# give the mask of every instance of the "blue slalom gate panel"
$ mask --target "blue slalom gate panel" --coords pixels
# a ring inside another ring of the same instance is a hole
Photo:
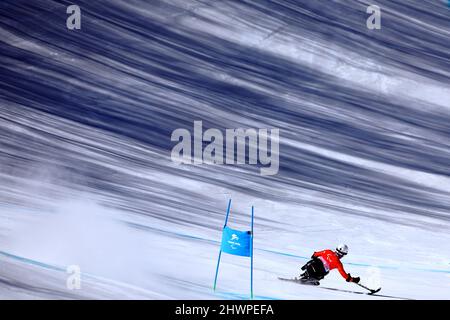
[[[223,232],[221,250],[226,253],[234,255],[249,257],[251,256],[251,231],[239,231],[225,226]]]

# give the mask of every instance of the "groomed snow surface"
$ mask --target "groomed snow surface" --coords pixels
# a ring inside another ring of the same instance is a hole
[[[134,215],[103,207],[86,200],[54,205],[51,213],[24,211],[12,207],[3,209],[2,221],[10,224],[0,254],[2,265],[2,284],[1,294],[3,298],[51,298],[200,299],[249,299],[249,259],[223,254],[216,293],[212,289],[221,231],[186,225],[177,226],[148,218],[137,219]],[[309,210],[301,206],[289,206],[278,203],[261,201],[256,203],[256,219],[254,265],[254,283],[255,299],[449,299],[448,283],[450,276],[447,253],[440,250],[449,238],[449,234],[432,231],[419,231],[413,227],[393,225],[362,218]],[[364,295],[364,290],[353,284],[346,283],[336,271],[332,271],[320,286],[343,290],[336,291],[279,281],[277,277],[294,277],[314,250],[330,247],[340,241],[346,242],[350,248],[350,255],[343,260],[346,270],[355,276],[360,276],[365,285],[375,288],[382,286],[379,296]],[[82,272],[82,286],[80,290],[67,290],[66,283],[69,275],[66,271],[68,265],[79,265]],[[236,195],[233,201],[243,213],[250,198]],[[265,218],[280,221],[276,228],[263,226]],[[225,200],[218,212],[225,215]],[[229,225],[236,225],[233,211]],[[244,222],[239,228],[246,230]]]

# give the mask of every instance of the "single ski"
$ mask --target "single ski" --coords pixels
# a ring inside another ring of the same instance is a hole
[[[319,285],[318,281],[303,281],[299,279],[295,278],[286,278],[278,277],[279,280],[286,281],[294,282],[298,284],[306,285],[317,286]]]

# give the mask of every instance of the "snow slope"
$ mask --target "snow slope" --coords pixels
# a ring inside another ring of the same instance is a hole
[[[227,201],[233,199],[230,227],[248,229],[251,205],[255,205],[255,293],[257,299],[450,299],[450,126],[450,12],[443,1],[372,1],[382,8],[382,30],[366,29],[366,1],[94,1],[78,1],[82,11],[82,30],[68,31],[65,24],[66,8],[63,1],[18,1],[0,2],[0,266],[0,298],[177,299],[247,299],[249,292],[249,260],[224,254],[216,293],[211,291]],[[276,176],[261,176],[256,165],[177,165],[170,160],[171,134],[177,127],[191,130],[195,120],[202,120],[205,128],[280,128],[280,170]],[[351,252],[344,261],[347,271],[374,286],[382,284],[381,297],[350,293],[362,290],[332,272],[321,285],[344,290],[335,291],[280,282],[277,276],[295,276],[314,250],[333,247],[340,242],[348,243]],[[82,289],[66,289],[68,265],[79,265],[82,271]]]

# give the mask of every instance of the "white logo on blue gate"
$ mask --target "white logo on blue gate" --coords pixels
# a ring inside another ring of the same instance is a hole
[[[235,249],[239,249],[236,247],[240,247],[241,245],[238,241],[239,241],[239,237],[235,234],[233,234],[232,233],[231,238],[228,242],[231,248],[235,250]]]

